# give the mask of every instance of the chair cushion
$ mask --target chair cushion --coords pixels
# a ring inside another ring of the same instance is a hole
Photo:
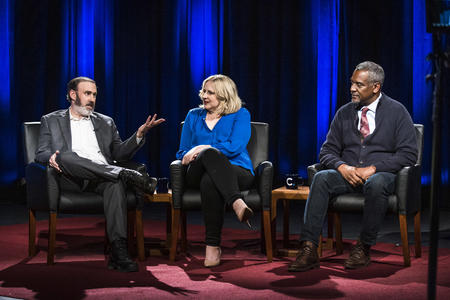
[[[65,213],[76,214],[80,213],[85,214],[102,214],[104,211],[103,199],[102,196],[94,193],[88,192],[79,193],[75,192],[64,192],[64,190],[61,194],[58,210],[59,213]],[[127,204],[128,210],[132,210],[136,209],[136,198],[134,193],[130,191],[127,191]]]
[[[184,193],[182,197],[182,210],[197,210],[201,209],[201,203],[200,190],[196,189],[187,189]],[[244,197],[245,201],[248,205],[250,207],[254,210],[261,210],[261,199],[256,189],[253,189],[245,191],[241,191]]]
[[[329,211],[342,212],[357,213],[363,211],[364,203],[365,199],[362,194],[354,193],[348,193],[350,194],[345,194],[332,198],[329,204]],[[388,208],[387,213],[397,213],[398,211],[397,197],[394,195],[390,195],[388,201]]]

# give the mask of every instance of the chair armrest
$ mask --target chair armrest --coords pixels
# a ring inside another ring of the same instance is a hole
[[[263,161],[257,166],[255,170],[257,189],[262,201],[263,210],[270,210],[271,204],[271,196],[273,180],[273,164],[269,161]]]
[[[175,209],[180,209],[182,204],[182,198],[185,188],[185,182],[186,166],[183,165],[181,160],[174,160],[170,165],[171,189],[172,187],[172,207]]]
[[[318,163],[308,166],[307,170],[308,178],[308,185],[310,186],[313,178],[316,173],[325,169],[326,169],[325,166],[319,163]]]
[[[419,211],[421,208],[421,165],[417,164],[413,166],[404,167],[397,173],[396,180],[396,189],[395,193],[398,199],[398,210],[400,214],[407,214]]]
[[[58,178],[57,171],[53,168],[37,163],[31,163],[26,166],[25,171],[27,198],[27,207],[34,210],[56,212],[58,208],[58,200],[60,196],[59,180]]]

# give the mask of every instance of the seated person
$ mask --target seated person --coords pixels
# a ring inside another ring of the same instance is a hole
[[[302,229],[300,252],[296,259],[289,267],[289,271],[305,271],[320,266],[317,251],[318,240],[322,230],[323,223],[328,207],[329,199],[337,195],[356,192],[363,193],[365,197],[364,209],[359,239],[344,264],[345,268],[352,269],[367,266],[370,262],[370,247],[376,243],[376,237],[388,207],[388,196],[395,191],[395,174],[403,167],[412,165],[416,162],[418,153],[415,130],[411,117],[404,106],[381,92],[384,79],[384,71],[382,67],[372,62],[366,61],[357,65],[351,78],[350,92],[352,101],[338,110],[331,124],[326,140],[321,148],[319,157],[320,161],[327,169],[319,172],[314,176],[306,204]]]
[[[177,159],[182,159],[182,164],[187,165],[186,182],[187,186],[200,189],[203,213],[206,230],[206,252],[204,264],[207,267],[212,267],[220,264],[221,251],[220,246],[225,206],[232,206],[240,222],[247,222],[253,214],[252,210],[247,206],[240,191],[248,189],[253,185],[254,177],[252,163],[246,148],[251,135],[250,115],[247,109],[243,108],[235,84],[229,77],[222,75],[213,75],[204,80],[199,95],[203,104],[198,108],[191,109],[187,114],[181,135],[180,148],[176,155]]]
[[[122,141],[120,137],[114,122],[110,117],[94,112],[97,94],[96,82],[86,77],[77,77],[68,82],[67,89],[67,99],[70,103],[69,109],[59,110],[46,115],[41,118],[39,142],[35,160],[43,164],[48,164],[59,172],[61,190],[91,191],[102,195],[104,199],[104,210],[107,226],[107,233],[112,246],[108,264],[108,268],[126,272],[138,271],[137,263],[130,259],[127,249],[127,201],[125,191],[127,184],[148,193],[153,193],[156,186],[156,179],[132,170],[122,168],[114,165],[115,161],[119,162],[130,160],[136,152],[144,144],[145,136],[149,129],[165,121],[164,119],[156,119],[156,115],[150,116],[127,141]]]

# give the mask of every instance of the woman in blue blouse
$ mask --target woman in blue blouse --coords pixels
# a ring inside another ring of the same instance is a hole
[[[204,264],[207,268],[219,265],[221,253],[220,244],[225,206],[231,206],[241,222],[247,222],[253,214],[252,210],[246,205],[240,191],[248,189],[253,185],[254,177],[252,163],[246,148],[250,138],[251,132],[250,115],[247,109],[243,108],[241,100],[238,95],[235,83],[228,77],[224,75],[213,75],[204,80],[199,95],[202,101],[202,105],[189,111],[186,117],[182,132],[179,151],[177,153],[177,159],[181,159],[184,165],[188,165],[186,177],[187,186],[200,188],[206,233],[206,252]]]

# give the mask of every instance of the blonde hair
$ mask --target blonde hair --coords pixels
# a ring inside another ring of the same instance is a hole
[[[207,82],[211,81],[214,85],[214,90],[216,97],[219,101],[219,105],[216,111],[219,115],[225,115],[237,112],[242,106],[242,101],[238,95],[237,87],[233,80],[227,76],[221,74],[218,74],[207,77],[202,84],[202,88],[199,92],[199,97],[203,100],[204,89]],[[198,107],[204,108],[203,103]]]

